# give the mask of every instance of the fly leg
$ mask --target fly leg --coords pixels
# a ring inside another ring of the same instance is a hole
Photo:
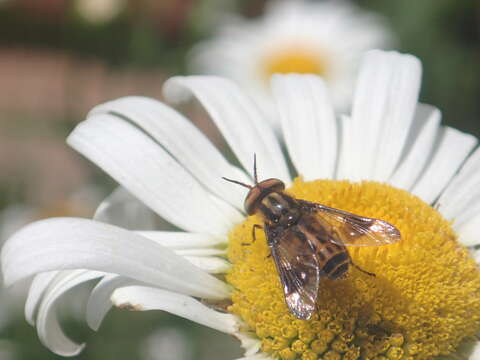
[[[256,241],[256,235],[255,233],[256,229],[263,229],[262,225],[254,224],[252,228],[252,243]],[[242,246],[249,246],[252,244],[250,243],[242,243]]]
[[[376,277],[376,274],[369,272],[363,269],[354,263],[350,259],[350,264],[358,270],[370,276],[375,277]]]
[[[255,242],[256,240],[256,229],[264,229],[264,227],[258,224],[254,224],[252,228],[252,242]],[[272,256],[271,251],[267,256],[266,258],[270,258]]]
[[[254,224],[252,228],[252,237],[253,241],[251,242],[255,242],[256,240],[256,229],[264,229],[261,225],[257,224]]]

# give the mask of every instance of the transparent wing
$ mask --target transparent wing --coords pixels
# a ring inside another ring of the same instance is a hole
[[[391,244],[397,242],[402,238],[399,230],[394,225],[382,220],[361,216],[351,213],[304,200],[300,200],[301,205],[316,213],[316,218],[332,235],[329,240],[340,245],[353,246],[378,246]]]
[[[305,238],[298,234],[295,228],[286,230],[274,238],[272,230],[266,227],[266,233],[276,267],[279,274],[283,289],[286,303],[291,313],[300,319],[306,320],[310,318],[316,307],[316,301],[318,296],[320,275],[318,260],[313,247]]]

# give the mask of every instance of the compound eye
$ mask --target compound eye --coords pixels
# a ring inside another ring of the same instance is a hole
[[[259,184],[262,188],[266,189],[270,189],[272,191],[283,191],[285,188],[285,184],[280,180],[275,178],[271,178],[263,181]]]

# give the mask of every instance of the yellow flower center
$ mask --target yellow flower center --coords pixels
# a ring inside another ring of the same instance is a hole
[[[270,79],[271,75],[278,73],[285,74],[291,73],[310,74],[315,74],[323,76],[327,76],[327,65],[325,59],[323,59],[314,51],[302,46],[294,45],[270,52],[263,60],[261,66],[262,73],[266,79]]]
[[[351,183],[344,181],[322,180],[307,182],[297,179],[287,192],[298,198],[316,202],[362,215],[381,219],[392,223],[401,231],[402,239],[399,243],[377,247],[349,247],[348,250],[354,263],[367,271],[375,273],[377,277],[371,277],[350,266],[347,278],[339,280],[321,279],[318,301],[318,311],[307,321],[297,319],[289,312],[284,300],[281,284],[262,231],[256,231],[257,241],[252,242],[252,225],[261,223],[259,216],[250,216],[230,232],[228,255],[232,268],[226,279],[234,288],[229,311],[241,317],[250,331],[260,339],[262,351],[280,359],[430,359],[434,356],[452,354],[460,343],[474,336],[480,328],[480,273],[468,250],[460,245],[448,222],[433,208],[408,192],[373,182]]]

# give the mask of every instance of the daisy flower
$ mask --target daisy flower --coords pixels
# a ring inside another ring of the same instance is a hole
[[[249,20],[226,15],[223,23],[212,37],[194,47],[190,56],[192,73],[217,75],[232,79],[253,96],[272,121],[277,117],[274,111],[269,80],[273,73],[310,73],[323,76],[332,92],[334,104],[342,109],[350,105],[352,88],[361,55],[369,49],[390,47],[393,36],[383,20],[375,14],[363,11],[347,1],[322,1],[316,2],[303,0],[295,1],[278,0],[269,2],[263,16],[257,19]]]
[[[351,115],[336,116],[324,80],[314,75],[276,75],[271,84],[282,126],[283,140],[294,168],[291,175],[279,140],[252,101],[231,81],[214,77],[173,77],[165,83],[164,92],[169,101],[182,101],[193,95],[202,103],[226,139],[240,165],[231,165],[187,119],[163,103],[143,97],[123,98],[96,106],[68,138],[68,143],[118,181],[121,186],[100,206],[94,219],[56,218],[33,223],[10,237],[2,251],[2,264],[6,285],[35,275],[25,307],[27,320],[36,326],[42,343],[58,354],[75,355],[83,348],[63,334],[55,311],[64,294],[87,281],[98,279],[86,306],[87,322],[95,331],[112,305],[132,311],[163,310],[237,337],[245,349],[245,359],[429,359],[441,355],[455,355],[473,342],[480,327],[480,272],[468,246],[478,244],[480,209],[480,151],[474,151],[477,138],[440,124],[440,110],[417,102],[422,68],[417,58],[392,52],[370,51],[362,62],[354,94]],[[316,310],[310,320],[298,320],[288,311],[278,275],[261,230],[252,240],[252,226],[262,222],[257,216],[246,217],[243,211],[245,188],[220,180],[223,176],[251,184],[253,153],[256,153],[260,178],[281,178],[292,196],[393,223],[401,231],[402,241],[386,246],[348,249],[354,262],[377,277],[352,269],[344,280],[322,279]],[[183,231],[163,231],[157,228],[137,228],[134,223],[154,212]],[[120,226],[127,217],[129,229]]]

